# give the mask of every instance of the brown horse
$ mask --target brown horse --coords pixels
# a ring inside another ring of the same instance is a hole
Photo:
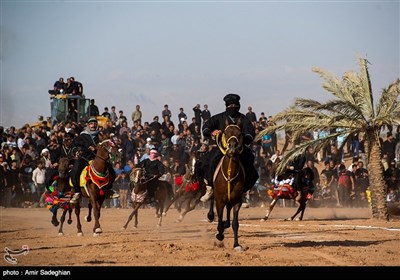
[[[148,188],[154,190],[154,199],[156,210],[156,218],[158,218],[157,226],[160,227],[162,222],[162,218],[165,204],[173,196],[172,185],[167,181],[160,180],[156,179],[146,182],[144,178],[144,168],[136,168],[131,171],[130,178],[132,187],[133,186],[131,199],[133,203],[133,210],[128,219],[123,228],[125,230],[132,219],[135,215],[135,222],[134,227],[137,228],[138,222],[138,211],[141,206],[145,203],[150,203],[150,197],[147,190]]]
[[[95,158],[90,163],[82,172],[81,179],[86,180],[86,184],[81,191],[83,197],[89,198],[88,209],[88,214],[85,218],[86,222],[91,222],[91,213],[93,208],[93,211],[95,221],[93,229],[93,235],[98,236],[102,231],[99,221],[101,208],[105,198],[110,182],[111,176],[108,171],[108,163],[109,159],[115,157],[118,152],[118,147],[112,140],[106,139],[99,143],[96,148],[97,150]],[[78,235],[83,235],[79,218],[80,210],[80,201],[76,205]]]
[[[70,167],[68,158],[63,157],[59,159],[58,166],[58,174],[56,178],[52,184],[45,193],[46,201],[47,208],[53,213],[51,223],[56,227],[60,224],[58,234],[60,236],[64,235],[63,231],[63,227],[67,212],[69,215],[68,224],[72,224],[71,213],[72,215],[73,204],[70,204],[69,202],[71,198],[71,187],[69,183],[69,175]],[[57,218],[57,210],[61,208],[63,210],[62,214],[59,222]]]
[[[240,125],[240,123],[237,125],[227,125],[224,132],[216,136],[217,144],[223,155],[215,171],[213,180],[214,184],[214,198],[210,202],[210,210],[208,214],[209,220],[214,217],[213,206],[213,201],[215,200],[218,221],[216,237],[218,241],[217,246],[223,247],[224,233],[225,228],[230,228],[230,212],[233,208],[232,228],[234,233],[234,250],[239,251],[243,251],[243,248],[239,244],[238,240],[239,218],[239,211],[242,204],[242,200],[245,181],[245,174],[244,169],[240,161],[239,157],[243,150],[243,136]],[[225,206],[226,208],[226,221],[223,221],[223,216]]]
[[[175,178],[176,185],[178,189],[174,194],[173,198],[167,206],[163,214],[165,215],[173,203],[180,214],[179,218],[176,220],[179,222],[183,221],[184,218],[187,213],[195,209],[200,202],[200,198],[204,195],[206,190],[204,182],[201,177],[197,176],[195,168],[197,158],[193,154],[186,165],[186,173],[182,176]],[[182,210],[182,206],[186,206]]]
[[[266,211],[266,215],[260,221],[266,221],[269,217],[274,207],[279,199],[286,199],[295,200],[299,205],[297,211],[290,217],[284,220],[293,221],[299,213],[301,215],[295,220],[302,220],[303,218],[307,203],[311,198],[314,191],[314,187],[309,178],[312,176],[312,172],[310,168],[305,168],[299,172],[299,183],[301,187],[301,195],[299,200],[296,200],[297,194],[294,189],[292,185],[294,180],[292,174],[287,172],[282,175],[277,177],[273,180],[273,184],[269,187],[268,193],[272,199],[271,203]]]

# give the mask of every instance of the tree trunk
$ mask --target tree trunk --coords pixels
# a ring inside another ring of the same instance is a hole
[[[386,202],[386,183],[384,177],[384,173],[381,154],[381,149],[377,140],[374,132],[369,131],[367,136],[368,142],[368,146],[370,150],[369,160],[368,164],[368,168],[370,183],[369,187],[371,192],[372,216],[375,219],[388,221],[389,219],[388,210]]]

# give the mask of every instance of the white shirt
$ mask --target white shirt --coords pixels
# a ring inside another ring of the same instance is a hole
[[[179,136],[180,135],[176,135],[176,134],[171,137],[171,142],[173,145],[178,144]]]
[[[46,170],[43,168],[44,169],[39,169],[38,167],[36,168],[35,168],[32,174],[32,179],[35,185],[37,186],[39,184],[44,184],[45,182],[45,174]]]

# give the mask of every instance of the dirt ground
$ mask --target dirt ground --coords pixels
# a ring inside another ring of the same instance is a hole
[[[51,212],[44,208],[20,209],[12,208],[0,210],[0,247],[6,256],[6,249],[17,250],[27,245],[30,251],[23,254],[13,256],[18,264],[12,264],[2,258],[1,262],[3,267],[22,266],[163,266],[169,267],[196,266],[236,266],[240,267],[257,266],[374,266],[400,267],[400,221],[397,217],[389,222],[380,222],[370,219],[371,214],[369,208],[307,208],[303,221],[284,221],[296,211],[291,207],[276,206],[268,221],[263,222],[259,221],[265,214],[265,208],[258,207],[242,208],[240,214],[239,243],[245,248],[244,252],[233,251],[233,233],[231,228],[226,230],[224,247],[218,247],[214,244],[217,227],[216,222],[209,223],[206,219],[207,209],[197,209],[189,213],[181,223],[177,222],[178,212],[172,208],[163,219],[161,228],[156,226],[155,209],[140,209],[138,228],[133,228],[133,220],[126,230],[121,229],[131,211],[130,209],[102,209],[101,224],[103,232],[100,237],[94,237],[92,233],[93,221],[89,223],[83,221],[84,236],[77,237],[76,220],[73,214],[73,224],[64,226],[64,236],[58,236],[58,230],[50,222]],[[82,208],[81,218],[87,214],[87,208]]]

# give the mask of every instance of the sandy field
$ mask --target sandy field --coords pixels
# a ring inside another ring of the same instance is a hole
[[[277,205],[267,222],[259,221],[265,214],[265,208],[258,207],[242,208],[240,214],[239,243],[245,248],[244,252],[233,251],[233,233],[231,228],[226,230],[224,247],[215,247],[216,222],[209,223],[206,219],[207,209],[199,208],[187,214],[183,222],[177,222],[178,214],[177,210],[172,208],[163,219],[161,228],[156,226],[155,210],[151,208],[140,209],[138,228],[133,228],[133,220],[126,230],[121,229],[131,211],[130,209],[102,209],[101,224],[103,233],[95,238],[92,233],[93,221],[89,223],[83,220],[84,237],[77,236],[75,215],[71,225],[65,223],[63,236],[58,236],[58,229],[50,223],[51,213],[46,208],[18,209],[14,208],[0,209],[0,247],[3,251],[2,268],[41,266],[59,266],[108,267],[112,266],[133,267],[198,267],[202,266],[221,267],[313,266],[320,267],[334,266],[345,267],[365,266],[380,267],[400,267],[400,220],[396,217],[388,222],[380,222],[370,219],[371,214],[369,208],[307,208],[303,221],[285,221],[296,209],[291,207],[282,207]],[[22,250],[26,245],[30,251],[14,256],[17,263],[12,264],[5,260],[6,248],[13,250]],[[87,214],[87,208],[82,208],[81,219]]]

